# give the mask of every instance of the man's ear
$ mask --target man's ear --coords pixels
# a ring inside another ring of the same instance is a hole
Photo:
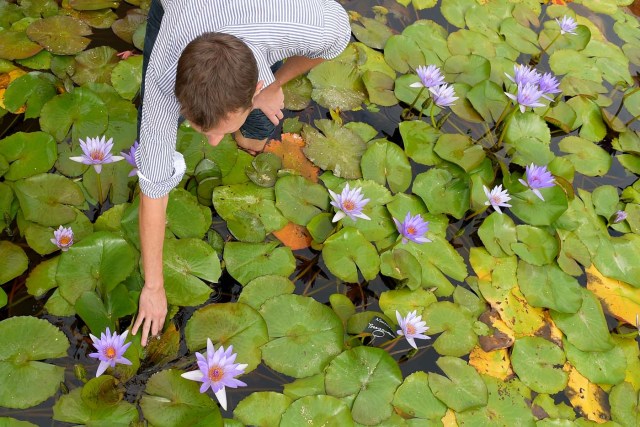
[[[265,81],[261,80],[257,82],[256,89],[254,93],[253,97],[254,99],[256,95],[260,93],[264,86],[264,82]]]

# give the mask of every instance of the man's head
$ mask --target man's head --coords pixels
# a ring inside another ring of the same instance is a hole
[[[243,124],[252,107],[253,96],[261,89],[258,85],[258,69],[254,55],[246,44],[234,36],[222,33],[206,33],[189,42],[178,61],[175,88],[175,94],[181,107],[181,114],[199,131],[206,135],[212,145],[217,144],[225,134],[234,132]]]

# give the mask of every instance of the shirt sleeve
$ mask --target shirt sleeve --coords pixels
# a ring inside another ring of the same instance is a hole
[[[333,0],[328,0],[325,5],[324,26],[323,49],[310,56],[311,59],[320,58],[329,60],[334,58],[341,54],[348,44],[351,38],[351,29],[348,14],[340,4]]]
[[[146,74],[139,147],[135,155],[141,193],[152,198],[159,198],[164,196],[179,184],[186,170],[186,166],[183,155],[175,150],[179,112],[179,105],[173,93],[164,93],[160,87],[151,68]]]

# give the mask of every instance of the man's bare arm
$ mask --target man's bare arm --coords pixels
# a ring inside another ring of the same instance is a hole
[[[139,230],[145,283],[140,296],[138,314],[132,332],[135,335],[142,324],[142,336],[141,341],[142,345],[146,346],[148,334],[157,335],[162,329],[167,311],[167,303],[164,289],[163,270],[163,258],[162,254],[165,231],[166,211],[168,200],[168,195],[155,199],[151,198],[140,192],[139,219]]]

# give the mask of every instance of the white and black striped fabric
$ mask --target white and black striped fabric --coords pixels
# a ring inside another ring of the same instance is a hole
[[[249,46],[257,60],[260,80],[264,80],[266,86],[275,81],[270,66],[278,61],[295,55],[316,58],[330,59],[339,55],[346,47],[350,39],[349,17],[343,7],[334,0],[161,0],[165,11],[159,33],[152,51],[145,79],[145,88],[139,146],[136,155],[140,188],[143,193],[152,198],[162,197],[179,184],[186,169],[183,156],[175,150],[179,108],[174,92],[177,63],[181,53],[188,43],[196,37],[207,32],[221,32],[233,35],[241,39]]]

